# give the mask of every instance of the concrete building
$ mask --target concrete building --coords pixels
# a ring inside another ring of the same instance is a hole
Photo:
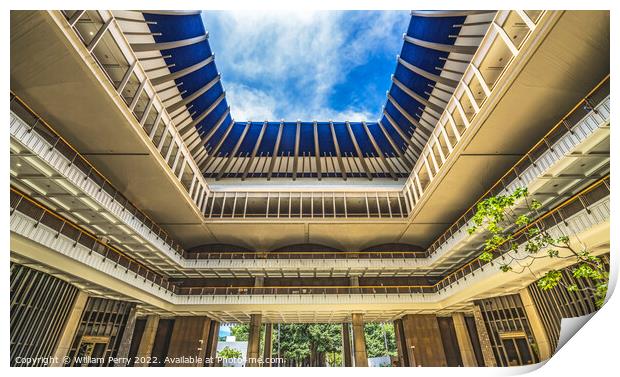
[[[558,341],[560,319],[596,311],[592,294],[562,287],[542,291],[535,282],[548,270],[557,270],[569,284],[591,284],[571,277],[571,258],[542,258],[549,250],[525,251],[526,229],[514,229],[515,249],[500,249],[491,262],[479,260],[487,232],[468,232],[478,202],[523,187],[542,204],[535,225],[556,237],[563,235],[608,263],[610,211],[609,11],[412,11],[381,120],[351,123],[346,120],[233,121],[199,11],[11,11],[10,136],[11,366],[207,366],[205,359],[216,356],[220,323],[250,324],[246,366],[270,366],[256,361],[274,356],[272,330],[277,323],[341,323],[345,366],[368,366],[363,324],[371,322],[394,322],[400,366],[503,366],[533,364],[552,356]],[[527,261],[530,273],[504,273],[497,268],[506,258]]]

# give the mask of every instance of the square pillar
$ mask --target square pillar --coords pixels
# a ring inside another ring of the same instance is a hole
[[[408,358],[406,343],[403,333],[403,325],[401,319],[396,319],[393,323],[395,335],[395,340],[397,348],[398,358],[398,366],[402,367],[406,367],[410,366]]]
[[[407,315],[403,317],[403,331],[406,342],[408,358],[411,366],[436,367],[448,366],[443,345],[440,331],[436,316],[432,315]]]
[[[363,313],[353,313],[352,318],[354,358],[356,367],[368,367],[368,362],[366,349],[363,317]]]
[[[458,312],[452,314],[453,322],[457,340],[460,352],[464,367],[476,367],[478,366],[473,347],[467,328],[467,327],[463,313]]]
[[[152,354],[153,345],[155,340],[159,323],[159,316],[155,315],[149,315],[146,319],[145,327],[143,331],[142,337],[139,344],[136,356],[136,361],[134,366],[139,367],[149,367],[149,359]]]
[[[217,345],[219,340],[219,336],[220,322],[213,320],[211,322],[211,326],[209,334],[209,338],[207,346],[206,357],[211,359],[209,363],[205,365],[209,367],[214,367],[217,355]]]
[[[184,366],[204,366],[204,360],[206,352],[206,343],[209,336],[210,322],[210,318],[203,316],[193,316],[191,317],[178,317],[175,319],[167,355],[168,361],[165,366],[171,366],[175,367]]]
[[[345,367],[352,367],[352,353],[351,349],[350,328],[349,323],[342,323],[342,341],[343,345],[342,349],[343,353],[343,361]]]
[[[553,351],[548,336],[543,324],[542,319],[535,305],[527,286],[519,292],[520,297],[537,346],[539,354],[539,359],[542,361],[547,360],[552,357]]]
[[[262,315],[260,314],[252,314],[251,316],[249,328],[248,346],[247,353],[246,366],[250,367],[254,367],[259,366],[258,360],[260,356],[259,354],[260,342],[260,334]]]
[[[268,367],[272,367],[271,359],[272,357],[272,324],[268,322],[265,326],[264,350],[263,354],[263,358],[264,362],[263,366]]]
[[[70,312],[65,322],[53,355],[54,359],[49,365],[53,367],[60,367],[64,365],[63,359],[66,357],[70,348],[78,326],[88,298],[88,296],[84,291],[79,291],[75,298]]]
[[[135,324],[137,315],[135,306],[130,311],[122,336],[117,355],[119,362],[114,364],[115,367],[126,367],[129,363],[129,353],[135,328]]]
[[[485,366],[490,367],[496,367],[497,363],[494,354],[486,326],[479,307],[475,304],[473,311],[476,328],[483,357]]]

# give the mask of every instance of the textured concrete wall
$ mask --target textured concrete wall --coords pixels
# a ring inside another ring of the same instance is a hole
[[[403,317],[404,335],[408,350],[409,359],[412,366],[447,366],[447,364],[438,323],[435,315],[407,315]]]

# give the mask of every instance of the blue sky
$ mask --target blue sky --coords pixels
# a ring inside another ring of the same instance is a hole
[[[236,121],[289,120],[337,120],[341,121],[378,120],[390,85],[390,77],[396,65],[396,56],[400,51],[409,20],[409,11],[320,11],[316,12],[204,11],[203,19],[221,76],[233,117]]]
[[[222,325],[219,330],[218,337],[226,336],[230,336],[231,332],[230,327],[228,326]]]

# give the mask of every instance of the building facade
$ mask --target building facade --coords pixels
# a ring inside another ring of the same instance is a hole
[[[534,364],[552,357],[558,343],[561,319],[589,314],[596,310],[595,281],[575,278],[570,254],[548,259],[549,249],[525,250],[531,227],[568,240],[609,266],[610,183],[609,11],[413,11],[380,120],[372,121],[234,121],[199,11],[11,11],[10,176],[10,348],[11,366],[217,366],[219,327],[228,324],[250,324],[245,366],[274,366],[262,361],[275,357],[273,329],[277,323],[342,323],[342,366],[369,366],[363,326],[371,322],[393,322],[399,366],[508,366]],[[535,217],[520,201],[514,210],[534,217],[530,226],[509,228],[516,247],[499,249],[490,262],[480,259],[488,232],[469,231],[479,203],[492,196],[508,194],[524,187],[541,205]],[[557,270],[566,284],[543,290],[536,281],[548,271]],[[527,262],[526,273],[503,272],[498,268],[506,259]]]

